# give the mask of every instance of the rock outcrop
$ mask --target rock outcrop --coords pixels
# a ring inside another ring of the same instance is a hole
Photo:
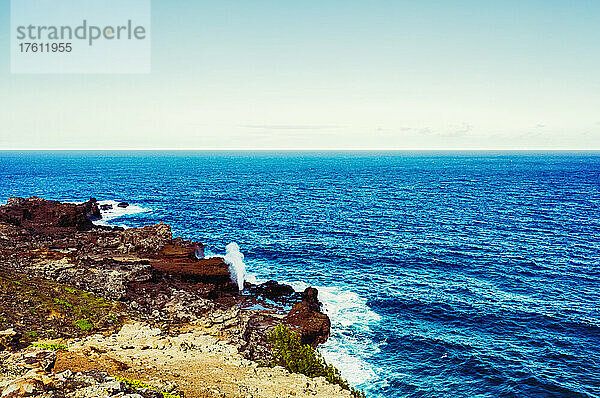
[[[88,201],[82,204],[63,203],[54,201],[50,201],[35,197],[31,197],[27,199],[21,198],[9,198],[6,205],[0,207],[0,222],[23,228],[35,233],[54,234],[76,231],[86,231],[93,228],[93,220],[101,219],[101,214],[96,199],[92,198]]]
[[[88,320],[92,331],[99,331],[105,326],[111,331],[115,324],[111,319],[126,317],[142,320],[174,329],[188,323],[200,324],[208,331],[235,344],[246,358],[268,362],[270,358],[266,334],[278,324],[284,323],[297,332],[304,343],[315,346],[326,341],[330,331],[329,317],[321,312],[316,289],[310,288],[300,295],[289,286],[272,281],[256,286],[247,283],[247,294],[239,295],[237,285],[231,282],[227,265],[221,257],[205,258],[203,243],[173,237],[170,226],[165,223],[129,229],[93,225],[92,221],[102,217],[95,198],[81,204],[63,203],[32,197],[28,199],[12,198],[0,208],[0,273],[1,296],[11,300],[4,311],[0,303],[0,319],[5,318],[8,326],[12,321],[16,334],[30,332],[32,323],[46,319],[59,335],[63,329],[73,334],[73,323],[79,317],[81,332],[85,334]],[[113,302],[112,306],[120,311],[99,311],[95,319],[85,313],[94,310],[85,304],[83,295],[75,305],[66,297],[69,286]],[[28,286],[38,283],[45,295],[42,301],[28,317],[11,312],[9,307],[26,309],[37,298],[30,296],[31,289],[19,288],[18,274],[27,279]],[[77,312],[70,324],[64,322],[66,311]],[[8,348],[7,338],[0,337],[0,348]]]
[[[320,311],[321,304],[318,300],[318,290],[308,286],[302,294],[302,301],[295,304],[284,319],[284,323],[298,334],[303,344],[308,344],[314,347],[325,342],[329,338],[331,323],[329,317]]]

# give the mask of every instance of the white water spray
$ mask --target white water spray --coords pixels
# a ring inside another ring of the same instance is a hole
[[[232,281],[237,283],[239,291],[242,291],[244,288],[244,283],[246,275],[246,267],[244,261],[244,255],[240,251],[238,244],[233,242],[226,246],[226,254],[224,258],[225,263],[229,264],[229,269]]]

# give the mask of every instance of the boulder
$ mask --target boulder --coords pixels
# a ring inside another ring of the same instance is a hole
[[[285,302],[291,300],[296,300],[300,297],[290,285],[282,284],[272,280],[266,282],[259,285],[250,285],[248,290],[252,293],[263,297],[272,300],[279,302]]]
[[[307,344],[314,347],[327,341],[330,335],[331,322],[328,316],[320,311],[321,304],[318,300],[318,290],[309,286],[303,293],[303,300],[293,306],[291,310],[284,319],[284,324],[297,333],[301,340],[302,344]]]
[[[316,311],[320,311],[322,304],[318,299],[318,291],[317,289],[312,287],[307,287],[302,294],[302,300],[311,307],[310,308]]]
[[[90,220],[98,220],[102,218],[102,216],[97,202],[95,198],[90,198],[90,200],[89,201],[84,203],[83,205],[85,209],[85,213],[86,217]]]
[[[37,347],[30,347],[11,355],[10,362],[11,362],[24,369],[40,369],[46,372],[52,369],[57,359],[56,352]]]

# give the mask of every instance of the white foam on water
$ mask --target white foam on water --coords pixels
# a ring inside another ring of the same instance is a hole
[[[333,286],[314,286],[319,290],[318,298],[323,304],[323,310],[330,318],[332,324],[330,337],[325,344],[319,346],[319,350],[327,362],[339,369],[343,376],[352,386],[365,387],[377,381],[378,377],[375,367],[364,359],[377,354],[380,350],[378,345],[371,340],[361,337],[370,332],[372,326],[381,320],[380,316],[369,308],[366,300],[358,294],[341,287]],[[297,291],[303,291],[308,285],[302,282],[282,282],[289,284]]]
[[[377,354],[380,350],[379,345],[365,336],[371,334],[371,327],[381,321],[381,316],[370,309],[365,298],[354,292],[342,287],[334,286],[313,286],[319,290],[318,298],[323,304],[323,310],[331,319],[331,335],[325,344],[320,345],[318,349],[326,361],[340,370],[342,375],[353,387],[366,388],[374,384],[381,384],[383,381],[374,365],[370,364],[366,359]],[[302,292],[311,285],[298,281],[281,281],[291,286],[298,292]],[[268,280],[259,277],[257,273],[247,273],[245,280],[256,285],[266,282]],[[222,256],[207,252],[206,258]]]
[[[117,219],[122,217],[140,213],[149,212],[150,210],[149,208],[145,208],[134,204],[130,204],[126,208],[118,207],[119,202],[112,200],[103,200],[97,202],[99,206],[102,205],[112,205],[112,209],[105,210],[101,210],[102,219],[92,222],[96,225],[111,226],[115,225],[109,222],[112,220]],[[120,227],[128,228],[128,226],[123,224],[119,224]]]
[[[247,273],[246,276],[246,281],[255,285],[258,285],[267,282],[267,279],[262,279],[257,277],[259,276],[255,273]]]

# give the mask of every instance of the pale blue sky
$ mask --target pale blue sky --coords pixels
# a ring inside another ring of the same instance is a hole
[[[300,149],[600,149],[600,2],[594,1],[338,1],[285,2],[281,1],[152,1],[152,73],[148,75],[10,75],[8,0],[4,0],[0,9],[0,135],[0,148],[128,148],[239,149],[273,148]]]

